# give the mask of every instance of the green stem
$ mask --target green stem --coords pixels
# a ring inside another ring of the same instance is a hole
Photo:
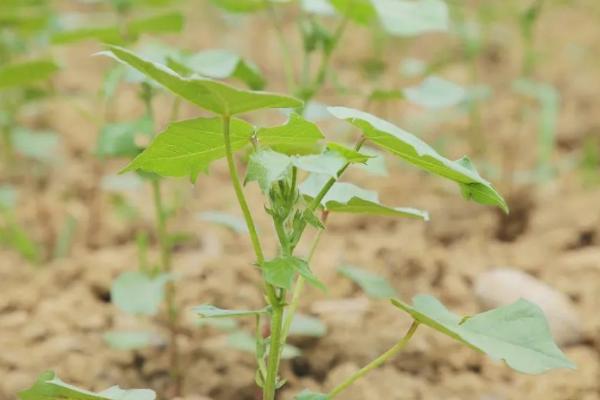
[[[284,31],[271,0],[264,0],[270,19],[275,29],[276,35],[283,57],[283,61],[285,77],[288,90],[290,93],[294,93],[295,83],[295,75],[294,68],[291,56],[291,52],[285,37]]]
[[[379,367],[396,355],[405,348],[413,336],[420,323],[414,320],[408,331],[402,339],[391,348],[380,356],[355,373],[339,385],[334,388],[327,396],[327,399],[329,400],[334,398],[358,380],[373,370]]]
[[[263,400],[274,400],[277,388],[277,379],[281,354],[282,341],[281,341],[284,306],[283,304],[276,304],[272,306],[271,331],[267,372],[267,376],[263,391]],[[282,298],[285,298],[285,292],[282,291]]]

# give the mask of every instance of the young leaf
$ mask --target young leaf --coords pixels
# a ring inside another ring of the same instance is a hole
[[[181,97],[201,107],[220,115],[226,115],[230,116],[255,110],[267,108],[297,108],[303,104],[300,100],[287,96],[274,93],[242,90],[237,89],[229,85],[209,79],[197,78],[185,78],[163,65],[142,58],[130,51],[116,46],[110,46],[108,51],[100,53],[111,57],[134,68],[148,77],[154,80]]]
[[[414,298],[412,306],[395,299],[391,300],[393,304],[408,313],[416,320],[498,360],[503,360],[512,368],[522,373],[537,374],[556,368],[567,368],[574,369],[575,365],[569,361],[553,341],[548,324],[541,309],[537,305],[522,299],[509,305],[464,318],[450,312],[436,299],[430,296],[421,295]]]
[[[397,295],[395,290],[384,277],[382,277],[364,269],[348,265],[337,268],[339,273],[359,285],[365,292],[369,296],[376,299],[385,299],[393,297]]]
[[[226,227],[232,230],[237,233],[248,233],[248,229],[246,223],[242,218],[229,214],[221,212],[215,211],[208,211],[197,214],[201,220],[218,224]]]
[[[462,87],[455,83],[436,76],[431,76],[427,78],[417,86],[406,88],[404,92],[408,100],[415,104],[428,109],[441,109],[456,106],[463,102],[467,99],[467,91]]]
[[[293,398],[296,400],[328,400],[328,396],[324,394],[320,393],[313,392],[308,390],[304,390]]]
[[[18,395],[21,400],[53,400],[57,399],[80,400],[153,400],[157,397],[154,391],[147,389],[136,389],[124,390],[117,386],[114,386],[101,392],[97,393],[78,388],[64,382],[57,377],[55,373],[51,371],[47,371],[40,375],[35,384],[30,388],[19,393]]]
[[[0,90],[13,87],[28,86],[35,82],[48,80],[51,77],[59,70],[59,66],[52,60],[34,60],[26,62],[11,64],[0,67]]]
[[[113,303],[120,309],[125,312],[136,315],[147,315],[151,316],[157,314],[164,297],[164,288],[166,284],[171,278],[166,274],[162,274],[155,277],[151,277],[142,272],[136,271],[129,271],[121,274],[114,282],[111,289],[111,298]]]
[[[363,164],[367,163],[367,161],[375,156],[364,154],[353,149],[347,147],[338,143],[330,142],[327,146],[328,150],[335,152],[341,155],[345,158],[346,162],[352,163]]]
[[[307,281],[318,288],[325,289],[325,287],[313,274],[306,261],[299,258],[291,256],[282,256],[269,261],[264,262],[261,266],[266,281],[274,286],[286,289],[291,289],[296,272],[297,273],[304,277]]]
[[[443,157],[427,144],[415,136],[384,120],[378,118],[368,113],[353,109],[342,107],[330,107],[330,112],[338,118],[346,120],[361,129],[365,137],[369,139],[375,144],[410,163],[429,172],[436,174],[454,181],[460,184],[462,188],[468,187],[470,191],[476,192],[478,196],[471,196],[474,200],[484,204],[499,206],[503,211],[508,212],[508,207],[505,201],[489,182],[472,170],[467,168],[458,161],[452,161]]]
[[[251,316],[259,315],[268,313],[268,308],[264,308],[259,310],[228,310],[219,308],[209,304],[204,304],[194,307],[192,310],[202,318],[235,318]]]
[[[292,165],[292,159],[287,155],[266,149],[255,152],[251,156],[248,165],[245,182],[257,181],[261,189],[264,193],[268,192],[272,184],[285,178],[289,172]]]
[[[213,161],[225,157],[225,148],[221,118],[197,118],[173,123],[163,132],[157,136],[147,149],[136,157],[122,172],[140,170],[157,174],[163,176],[172,176],[176,177],[189,176],[195,180],[200,171],[206,170]],[[232,119],[230,126],[230,133],[233,150],[238,150],[248,144],[254,128],[250,124],[238,119]]]
[[[290,155],[301,154],[314,151],[319,141],[325,137],[317,125],[306,120],[296,113],[292,113],[286,123],[280,126],[265,128],[260,128],[257,132],[257,137],[261,143],[272,148],[277,151],[285,153]]]
[[[153,346],[160,345],[162,341],[158,335],[152,332],[146,331],[109,331],[104,334],[104,340],[113,348],[120,350],[134,350],[141,349]]]
[[[354,22],[361,25],[368,25],[376,16],[376,11],[372,4],[372,0],[330,0],[330,2],[341,15],[345,16]]]
[[[426,221],[430,220],[427,212],[412,208],[394,208],[385,206],[380,203],[376,192],[364,189],[349,183],[336,182],[320,203],[327,210],[332,212],[351,213],[360,213],[384,216],[397,216],[417,218]],[[310,198],[315,198],[327,181],[327,177],[321,175],[311,174],[300,186],[300,192],[304,195]]]
[[[385,29],[389,34],[399,36],[413,36],[429,32],[447,31],[449,28],[449,15],[448,8],[445,2],[441,0],[371,0],[376,10],[377,14]]]

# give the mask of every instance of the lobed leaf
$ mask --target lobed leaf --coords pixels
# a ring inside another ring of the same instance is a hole
[[[128,165],[121,172],[140,170],[153,173],[163,176],[171,176],[176,177],[189,176],[193,181],[201,171],[206,170],[213,161],[225,157],[225,148],[222,122],[220,118],[198,118],[170,124],[165,131],[158,135],[146,150],[141,153]],[[234,151],[240,149],[248,144],[254,129],[250,124],[238,119],[232,119],[230,125],[231,144]]]
[[[364,189],[349,183],[336,182],[322,200],[321,205],[327,210],[332,212],[349,213],[357,213],[384,216],[396,216],[416,218],[428,221],[429,217],[428,213],[424,211],[412,208],[405,207],[397,208],[390,207],[380,204],[377,192]],[[311,198],[315,198],[327,181],[326,177],[313,174],[308,177],[300,186],[300,192],[307,197]]]
[[[194,307],[192,310],[202,318],[237,318],[241,317],[254,316],[262,314],[267,314],[270,310],[266,307],[259,310],[230,310],[222,309],[212,305],[208,304],[204,304]]]
[[[21,400],[60,400],[62,399],[75,400],[153,400],[157,397],[154,391],[147,389],[136,389],[124,390],[117,386],[114,386],[101,392],[96,393],[75,387],[60,380],[53,371],[47,371],[40,375],[35,384],[30,388],[19,393],[18,395]]]
[[[125,312],[136,315],[147,315],[151,316],[157,314],[164,297],[164,289],[167,282],[172,278],[167,274],[162,274],[152,277],[142,272],[136,271],[128,271],[121,274],[114,282],[111,289],[111,298],[113,303],[120,309]]]
[[[512,368],[520,372],[532,374],[539,374],[555,368],[567,368],[574,369],[575,365],[569,361],[553,341],[548,324],[541,309],[537,305],[522,299],[508,305],[468,317],[461,317],[448,311],[438,300],[430,296],[421,295],[414,298],[412,306],[395,299],[391,300],[393,304],[408,313],[416,320],[498,360],[503,360]]]
[[[508,213],[508,207],[505,201],[489,182],[481,177],[474,168],[465,166],[461,160],[452,161],[442,156],[427,144],[415,136],[386,121],[365,112],[345,107],[329,107],[330,112],[338,118],[346,120],[361,129],[365,137],[380,147],[416,166],[430,172],[457,182],[468,199],[472,199],[480,203],[488,205],[495,205]]]
[[[166,66],[142,58],[130,51],[117,46],[110,46],[108,51],[100,53],[114,58],[119,61],[132,67],[165,87],[181,97],[201,107],[220,115],[232,116],[238,114],[265,108],[296,108],[302,106],[302,102],[292,97],[274,93],[255,91],[241,90],[220,82],[209,79],[193,77],[184,78]]]
[[[48,80],[50,78],[59,70],[59,66],[52,60],[41,59],[39,60],[34,60],[18,63],[11,64],[0,67],[0,90],[15,87],[28,86],[36,82]]]
[[[369,296],[376,299],[385,299],[393,297],[397,295],[396,291],[385,278],[364,269],[353,266],[347,265],[338,268],[339,273],[359,285],[365,292]]]

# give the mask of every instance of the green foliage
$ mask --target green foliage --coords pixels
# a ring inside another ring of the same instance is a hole
[[[96,152],[98,156],[103,158],[118,157],[131,157],[135,156],[140,152],[140,148],[136,143],[136,137],[139,135],[151,136],[153,128],[152,120],[147,115],[132,121],[112,123],[106,124],[101,130],[98,139]]]
[[[384,28],[389,34],[397,36],[414,36],[430,32],[447,31],[450,25],[448,8],[445,2],[441,0],[371,0],[379,18]]]
[[[158,135],[146,150],[137,156],[122,172],[138,170],[155,173],[162,176],[172,176],[176,177],[189,176],[194,182],[200,172],[208,169],[212,162],[225,157],[225,148],[222,121],[218,118],[198,118],[190,120],[186,120],[170,124],[165,131]],[[241,120],[233,119],[230,126],[231,143],[234,150],[239,150],[248,144],[255,129],[251,125]]]
[[[25,62],[11,64],[0,67],[0,90],[10,88],[28,86],[39,82],[46,81],[59,71],[59,67],[53,60],[45,59],[38,60],[33,60]]]
[[[495,205],[508,213],[508,207],[505,201],[489,182],[481,177],[474,168],[466,166],[461,160],[452,161],[443,157],[427,144],[415,136],[384,120],[378,118],[368,113],[353,109],[342,107],[330,107],[330,112],[338,118],[346,120],[361,129],[365,137],[380,147],[414,165],[427,171],[457,182],[460,186],[467,198],[488,205]]]
[[[367,25],[375,19],[376,15],[376,11],[372,4],[372,0],[329,0],[330,2],[341,15],[345,16],[354,22],[361,25]]]
[[[398,300],[392,300],[393,304],[410,314],[414,319],[459,341],[490,356],[496,360],[503,360],[512,368],[520,372],[532,374],[538,374],[556,368],[575,368],[574,364],[568,360],[553,341],[548,324],[541,309],[536,305],[522,299],[514,303],[472,316],[466,317],[461,317],[448,311],[438,300],[430,296],[418,296],[413,299],[413,307]]]
[[[274,286],[286,289],[291,289],[294,279],[298,273],[308,282],[314,286],[324,290],[325,286],[314,276],[306,261],[297,257],[289,256],[283,256],[264,262],[261,266],[265,281]]]
[[[137,350],[161,344],[161,339],[155,333],[147,331],[109,331],[104,334],[104,340],[113,348],[120,350]]]
[[[172,278],[167,274],[161,274],[154,276],[150,276],[144,272],[134,271],[128,271],[121,274],[113,283],[111,290],[111,298],[113,303],[120,309],[125,312],[136,315],[156,315],[164,298],[164,290],[166,283]]]
[[[256,353],[256,338],[246,332],[242,331],[236,331],[228,336],[227,344],[232,348],[241,351],[254,354]],[[282,359],[291,359],[297,357],[301,355],[301,351],[297,347],[287,344],[283,348],[281,356]]]
[[[385,278],[364,269],[354,266],[346,265],[338,268],[338,272],[342,275],[348,278],[360,286],[365,292],[369,296],[376,299],[385,299],[393,297],[397,295],[395,290]]]
[[[266,108],[294,108],[302,106],[302,102],[292,97],[266,92],[240,90],[226,84],[209,79],[197,78],[184,78],[165,66],[142,58],[123,48],[115,46],[110,46],[108,51],[99,54],[106,55],[132,67],[183,98],[203,108],[220,115],[230,116]]]
[[[453,82],[444,79],[436,76],[429,76],[417,86],[406,88],[404,94],[408,100],[415,104],[428,109],[441,109],[456,106],[465,101],[467,97],[467,91],[462,87]]]
[[[209,304],[203,304],[193,308],[193,312],[197,314],[202,318],[235,318],[267,314],[270,310],[266,307],[259,310],[225,310]]]
[[[325,137],[318,126],[313,123],[306,120],[296,113],[292,113],[285,124],[278,126],[258,129],[257,136],[261,144],[268,146],[274,150],[290,155],[309,153],[313,153],[317,148],[317,143]]]
[[[53,371],[47,371],[39,376],[35,384],[30,388],[19,393],[18,395],[21,400],[99,400],[154,400],[157,396],[152,390],[146,389],[137,389],[123,390],[116,385],[101,392],[96,393],[75,387],[60,380]]]
[[[41,131],[34,131],[24,128],[17,128],[12,131],[12,142],[15,151],[30,159],[46,163],[50,163],[58,159],[61,142],[59,137],[55,132]]]

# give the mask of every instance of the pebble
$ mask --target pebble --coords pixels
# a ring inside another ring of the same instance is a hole
[[[476,295],[484,309],[494,308],[513,303],[522,298],[537,304],[544,312],[548,321],[554,338],[558,345],[569,345],[579,343],[582,339],[582,324],[571,300],[564,294],[549,285],[522,271],[510,268],[495,268],[480,275],[476,278],[474,286]]]

